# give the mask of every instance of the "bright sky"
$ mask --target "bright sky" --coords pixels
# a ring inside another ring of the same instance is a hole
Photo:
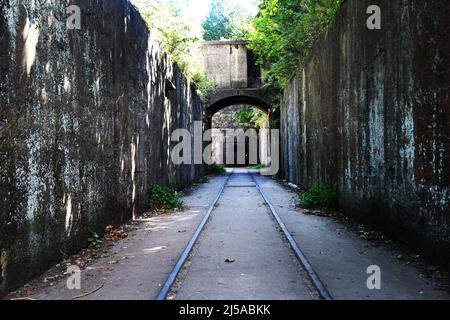
[[[191,18],[195,21],[202,21],[206,16],[209,10],[209,4],[210,0],[185,0],[186,4],[186,8],[184,12],[187,18]],[[259,0],[227,0],[227,4],[228,3],[232,6],[236,5],[240,5],[244,9],[256,15],[258,11],[258,6]],[[183,2],[183,0],[180,1]]]

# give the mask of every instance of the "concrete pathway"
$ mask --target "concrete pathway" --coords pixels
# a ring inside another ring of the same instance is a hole
[[[314,297],[308,287],[308,282],[305,275],[289,248],[282,238],[261,195],[257,190],[252,178],[248,173],[234,173],[231,178],[211,218],[210,222],[199,241],[198,247],[180,287],[176,293],[176,299],[187,300],[201,300],[205,299],[222,300],[259,300],[276,299],[287,300],[310,299]]]
[[[296,207],[298,194],[284,187],[277,182],[266,177],[257,176],[256,179],[294,238],[331,294],[334,299],[349,299],[353,300],[374,299],[418,300],[435,299],[450,299],[450,294],[438,289],[442,284],[426,275],[427,271],[425,265],[414,264],[397,258],[410,256],[414,254],[395,244],[385,244],[378,241],[372,242],[361,239],[360,235],[341,222],[329,218],[305,214],[303,210]],[[381,290],[368,290],[367,285],[368,276],[367,271],[369,266],[378,266],[381,270]]]
[[[181,253],[194,233],[198,225],[203,218],[210,204],[216,196],[227,177],[223,176],[212,176],[209,183],[197,186],[187,195],[182,198],[187,210],[171,214],[163,214],[135,221],[130,224],[131,229],[128,238],[116,242],[105,253],[105,257],[93,261],[82,273],[81,290],[68,290],[66,276],[59,280],[46,280],[65,272],[65,268],[55,267],[51,269],[43,275],[30,282],[27,286],[20,289],[18,294],[13,294],[8,298],[16,298],[25,297],[40,300],[69,300],[81,294],[88,293],[101,287],[98,291],[83,298],[80,300],[154,300]]]
[[[318,299],[317,294],[281,234],[247,170],[236,170],[216,207],[189,260],[176,282],[170,298],[186,299]],[[427,275],[424,264],[410,264],[397,257],[411,255],[410,251],[396,245],[388,245],[362,240],[357,233],[344,223],[334,219],[309,215],[295,205],[298,195],[272,179],[256,176],[257,180],[330,293],[337,299],[450,299],[449,293],[437,289],[444,284]],[[103,256],[90,262],[82,273],[81,290],[69,290],[66,285],[66,276],[60,276],[67,262],[76,262],[77,258],[67,259],[7,298],[31,298],[41,300],[67,300],[79,295],[89,293],[81,298],[88,300],[149,300],[154,299],[226,179],[228,175],[212,176],[209,183],[195,187],[183,200],[188,208],[182,212],[153,216],[130,223],[128,238],[113,243]],[[381,270],[381,290],[368,290],[367,285],[367,267],[377,265]],[[53,277],[56,272],[60,275],[59,280]]]

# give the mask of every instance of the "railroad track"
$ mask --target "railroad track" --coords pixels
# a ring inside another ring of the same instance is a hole
[[[277,212],[276,209],[260,185],[254,174],[249,173],[256,188],[269,208],[272,216],[280,229],[283,236],[288,243],[295,256],[301,265],[321,299],[326,300],[332,300],[333,298],[315,271],[313,267],[293,237]],[[234,169],[228,176],[226,180],[221,187],[218,193],[208,208],[207,212],[178,260],[156,298],[157,301],[166,300],[180,273],[187,261],[193,249],[209,220],[224,191],[227,187],[231,178],[234,173]]]

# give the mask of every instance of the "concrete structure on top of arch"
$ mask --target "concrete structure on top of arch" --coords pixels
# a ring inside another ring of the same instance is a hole
[[[256,60],[252,52],[248,50],[246,41],[209,41],[203,43],[204,62],[206,75],[215,82],[217,86],[217,90],[209,98],[206,109],[207,115],[205,120],[207,129],[212,127],[212,117],[217,113],[226,108],[231,106],[242,105],[255,107],[267,113],[267,122],[263,127],[269,127],[272,116],[272,104],[271,97],[262,89],[263,81],[261,75],[261,68],[257,65]],[[222,158],[226,158],[226,145],[219,141],[223,141],[219,136],[224,135],[234,141],[234,136],[223,132],[219,132],[216,128],[213,132],[214,158],[217,159],[217,163],[222,163]],[[269,133],[266,129],[259,132],[258,154],[259,163],[269,164],[269,152],[268,147]],[[235,142],[226,139],[227,144],[235,144]],[[252,164],[246,162],[246,165]]]
[[[246,41],[209,41],[203,43],[203,47],[205,70],[207,76],[215,82],[217,86],[217,90],[209,99],[207,106],[208,117],[211,118],[214,114],[227,107],[235,105],[250,105],[258,108],[270,114],[272,103],[270,96],[264,92],[261,88],[263,84],[260,67],[256,64],[256,60],[253,54],[248,50]]]

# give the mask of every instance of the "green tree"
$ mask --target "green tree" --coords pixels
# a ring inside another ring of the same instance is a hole
[[[265,113],[255,108],[250,108],[246,107],[248,108],[242,108],[238,109],[235,113],[235,115],[239,122],[243,127],[247,129],[252,128],[258,129],[261,128],[262,124],[267,120],[267,117]]]
[[[331,20],[340,6],[342,0],[261,0],[259,12],[253,23],[253,30],[250,36],[250,41],[249,46],[257,56],[259,62],[267,71],[266,82],[268,87],[274,90],[279,90],[284,87],[293,74],[300,66],[314,42],[320,34],[329,24]]]
[[[230,18],[225,11],[224,0],[212,0],[210,3],[210,11],[205,19],[202,24],[203,30],[203,39],[207,41],[218,40],[223,39],[230,39],[232,35],[231,27],[230,22]]]
[[[201,29],[196,23],[185,18],[180,6],[183,1],[175,0],[132,0],[132,2],[139,11],[148,26],[156,36],[158,40],[162,45],[165,52],[169,53],[173,60],[177,64],[188,79],[194,82],[200,93],[206,98],[209,93],[214,90],[215,86],[211,80],[205,75],[203,67],[203,58],[201,48]]]
[[[181,13],[178,2],[174,0],[133,0],[134,5],[137,7],[150,29],[155,32],[165,51],[169,53],[175,61],[185,72],[190,72],[188,63],[194,52],[194,47],[198,45],[200,35],[196,35],[193,31],[193,26],[186,22]]]
[[[226,0],[211,0],[210,5],[210,10],[206,18],[202,23],[203,31],[203,39],[207,41],[222,40],[222,39],[231,40],[243,40],[247,39],[249,31],[251,27],[251,21],[252,17],[251,14],[239,6],[226,6]]]

